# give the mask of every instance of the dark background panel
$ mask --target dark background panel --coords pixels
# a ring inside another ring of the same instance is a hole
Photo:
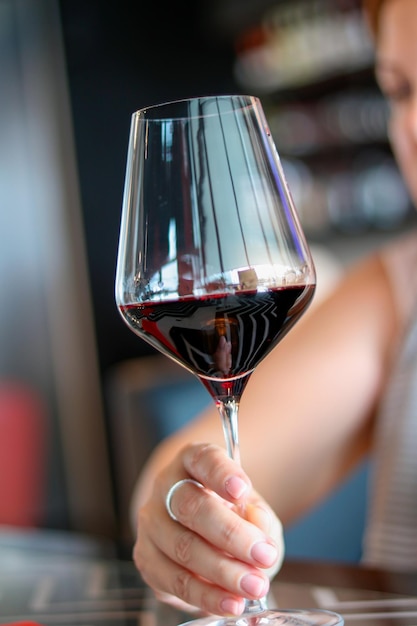
[[[220,29],[218,21],[204,2],[186,0],[182,2],[116,2],[60,0],[60,5],[74,127],[89,268],[101,372],[121,360],[150,353],[152,349],[131,334],[119,316],[114,303],[114,277],[130,118],[132,113],[143,106],[168,100],[207,94],[239,91],[233,76],[234,53],[229,31]]]

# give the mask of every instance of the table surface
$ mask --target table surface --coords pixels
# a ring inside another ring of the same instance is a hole
[[[0,625],[28,621],[47,626],[160,626],[175,626],[191,617],[155,601],[131,562],[116,558],[111,546],[97,546],[94,541],[55,533],[32,533],[0,532]],[[344,617],[346,626],[417,626],[417,574],[402,574],[329,563],[286,562],[271,587],[269,605],[284,608],[323,608],[336,611]]]

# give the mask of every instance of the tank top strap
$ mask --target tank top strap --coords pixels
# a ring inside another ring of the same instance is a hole
[[[393,285],[393,292],[405,327],[404,338],[393,367],[392,374],[387,386],[377,420],[373,460],[371,467],[369,490],[369,511],[364,537],[363,560],[366,564],[382,566],[400,570],[417,570],[417,235],[413,234],[385,251],[382,257]]]

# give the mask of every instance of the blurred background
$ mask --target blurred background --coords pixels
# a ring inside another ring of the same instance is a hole
[[[0,523],[12,527],[32,527],[74,531],[131,542],[127,505],[134,477],[157,439],[178,422],[157,422],[152,403],[161,385],[167,392],[183,390],[175,406],[179,422],[210,400],[195,390],[195,383],[155,361],[153,352],[124,326],[114,304],[114,277],[130,118],[133,110],[162,101],[213,93],[250,93],[261,97],[302,220],[325,283],[360,255],[410,226],[416,219],[388,146],[386,129],[387,111],[372,75],[372,46],[356,0],[155,0],[151,2],[80,0],[0,0],[0,291]],[[350,484],[351,500],[335,507],[356,514],[359,521],[354,529],[350,520],[334,521],[345,538],[325,536],[334,545],[321,548],[310,531],[289,540],[295,555],[357,559],[366,498],[365,469]],[[172,411],[173,402],[157,408],[160,414]]]

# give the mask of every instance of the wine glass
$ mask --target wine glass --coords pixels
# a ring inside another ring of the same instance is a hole
[[[315,269],[259,99],[244,95],[222,95],[194,98],[147,107],[132,114],[116,276],[116,303],[125,322],[140,337],[198,377],[213,398],[221,416],[228,454],[239,461],[238,412],[240,399],[253,371],[296,322],[309,305],[315,290]],[[239,624],[293,623],[332,626],[344,624],[340,615],[324,611],[269,611],[264,601],[248,601],[244,615],[236,620],[211,617],[192,622]]]

